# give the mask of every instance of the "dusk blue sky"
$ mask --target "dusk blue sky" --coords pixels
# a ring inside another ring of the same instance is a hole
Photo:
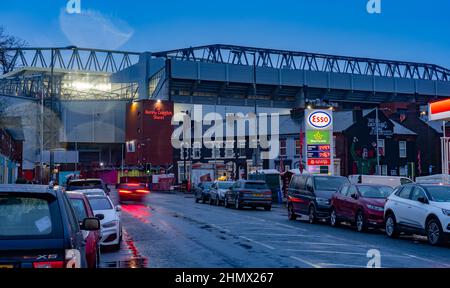
[[[27,41],[30,46],[64,46],[69,45],[86,46],[94,48],[117,49],[135,51],[154,51],[217,43],[251,46],[345,55],[432,63],[450,68],[450,1],[446,0],[421,1],[417,0],[382,0],[382,13],[378,15],[366,13],[367,0],[295,0],[261,1],[229,0],[225,1],[185,0],[158,1],[130,0],[117,1],[109,0],[81,0],[82,15],[70,15],[65,12],[66,0],[1,0],[0,24],[6,27],[8,33],[13,34]]]

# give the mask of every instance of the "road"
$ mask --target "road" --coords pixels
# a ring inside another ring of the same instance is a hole
[[[416,236],[402,237],[396,240],[387,238],[382,231],[370,231],[364,234],[357,233],[351,226],[333,228],[325,224],[311,225],[304,220],[288,221],[286,209],[281,206],[275,207],[269,213],[261,209],[255,210],[249,209],[239,210],[194,203],[193,197],[177,193],[152,193],[144,204],[128,203],[123,205],[122,220],[126,234],[120,252],[105,251],[102,257],[102,267],[197,268],[366,268],[370,259],[367,254],[373,248],[380,252],[380,265],[384,268],[432,268],[436,267],[450,268],[450,247],[430,247],[424,237]]]

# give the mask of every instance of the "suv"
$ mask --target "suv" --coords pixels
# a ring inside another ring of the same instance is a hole
[[[231,188],[225,193],[224,200],[224,204],[227,209],[233,205],[234,205],[236,209],[242,209],[245,205],[253,208],[262,207],[267,211],[270,211],[272,208],[272,193],[270,189],[267,185],[265,181],[255,181],[239,180],[231,186]]]
[[[101,222],[96,218],[84,218],[80,224],[73,208],[66,194],[59,188],[51,188],[47,186],[33,185],[0,185],[0,268],[87,268],[86,252],[86,246],[83,235],[83,231],[99,231]]]
[[[337,192],[343,184],[350,184],[347,178],[339,176],[330,176],[306,174],[293,176],[289,185],[288,192],[288,216],[290,220],[296,220],[298,215],[309,215],[309,222],[312,224],[320,220],[328,220],[330,216],[331,200],[333,193]]]
[[[200,182],[194,189],[194,195],[195,201],[197,204],[201,200],[204,205],[207,201],[210,201],[210,190],[213,184],[213,182]]]
[[[450,235],[450,186],[419,184],[411,184],[402,186],[396,189],[393,194],[389,197],[385,207],[385,228],[387,236],[391,238],[397,238],[401,232],[412,234],[420,234],[428,237],[428,242],[432,245],[442,245]]]
[[[229,181],[215,181],[211,188],[210,193],[210,204],[220,206],[224,201],[225,195],[228,190],[233,186],[235,182]]]
[[[69,191],[85,190],[90,189],[102,189],[108,196],[110,192],[110,190],[107,185],[106,185],[102,179],[75,179],[77,180],[72,180],[67,183],[67,187],[66,190]]]

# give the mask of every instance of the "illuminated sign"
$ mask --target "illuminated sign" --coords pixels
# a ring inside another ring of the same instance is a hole
[[[312,127],[316,129],[324,129],[331,125],[332,123],[332,119],[331,115],[327,112],[323,111],[318,111],[311,113],[307,119],[308,119],[308,124]]]
[[[147,115],[151,116],[153,120],[164,120],[168,117],[172,118],[173,114],[173,112],[171,111],[163,111],[158,109],[152,110],[147,110],[147,108],[144,112],[145,115]]]
[[[325,131],[315,130],[317,131],[312,130],[306,132],[306,139],[307,145],[324,144],[329,144],[330,142],[330,131]]]
[[[439,101],[438,102],[430,103],[428,108],[429,112],[429,120],[432,121],[438,120],[445,121],[450,121],[450,99],[447,100]]]
[[[307,172],[315,174],[326,174],[331,175],[334,173],[333,158],[333,121],[332,112],[329,110],[313,110],[307,109],[305,112],[305,123],[306,155]]]

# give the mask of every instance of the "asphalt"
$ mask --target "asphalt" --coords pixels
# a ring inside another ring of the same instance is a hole
[[[109,251],[102,252],[102,267],[120,268],[133,267],[166,268],[366,268],[369,262],[373,265],[385,268],[450,268],[450,250],[448,245],[444,247],[434,247],[427,244],[426,238],[418,236],[403,236],[399,239],[391,239],[385,236],[384,231],[370,231],[366,233],[359,233],[349,225],[337,228],[333,228],[326,224],[309,224],[304,220],[288,221],[287,212],[283,205],[278,205],[269,212],[259,209],[255,210],[249,209],[239,210],[194,203],[193,197],[179,193],[152,193],[144,203],[127,203],[122,205],[122,221],[125,232],[121,250],[117,252]]]

